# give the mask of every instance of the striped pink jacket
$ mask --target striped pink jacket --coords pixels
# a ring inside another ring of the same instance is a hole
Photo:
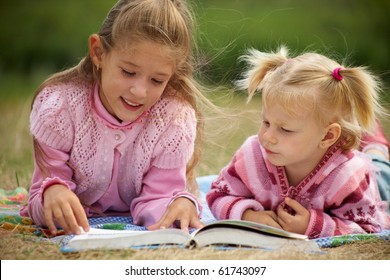
[[[386,211],[387,205],[380,201],[376,183],[373,179],[374,173],[373,167],[365,155],[357,151],[345,153],[336,146],[331,147],[316,168],[297,186],[289,186],[285,171],[283,167],[273,165],[266,159],[266,154],[258,141],[257,136],[250,136],[236,153],[231,161],[221,172],[218,177],[212,184],[211,189],[207,195],[207,201],[213,214],[219,219],[240,219],[245,210],[252,209],[257,211],[266,210],[276,211],[277,207],[283,202],[285,197],[290,197],[296,200],[310,211],[310,221],[305,234],[312,238],[354,233],[368,233],[379,232],[390,227],[390,214]]]

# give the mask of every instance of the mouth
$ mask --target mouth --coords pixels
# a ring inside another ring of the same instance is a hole
[[[265,152],[268,154],[276,154],[276,153],[270,150],[265,148]]]
[[[143,105],[143,104],[136,103],[126,99],[123,97],[120,98],[124,101],[124,103],[132,107],[139,107]]]

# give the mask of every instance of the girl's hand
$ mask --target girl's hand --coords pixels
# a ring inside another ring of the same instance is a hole
[[[305,233],[309,223],[310,217],[310,212],[298,202],[296,200],[286,197],[285,204],[292,208],[295,212],[295,216],[288,213],[281,205],[278,209],[278,221],[284,230],[301,234]]]
[[[80,227],[82,227],[84,231],[89,231],[89,224],[84,210],[76,194],[74,193],[65,186],[57,184],[59,185],[53,185],[46,189],[43,195],[44,199],[44,209],[46,224],[53,235],[56,235],[56,230],[55,221],[61,227],[62,227],[67,234],[81,234]]]
[[[189,232],[188,228],[191,227],[196,228],[200,228],[204,225],[200,222],[195,204],[190,199],[183,197],[177,198],[170,204],[160,220],[156,223],[148,227],[148,230],[152,230],[168,228],[175,222],[180,222],[180,228],[184,231]]]
[[[282,228],[280,224],[279,226],[278,219],[278,218],[275,212],[271,211],[256,211],[251,209],[247,209],[243,214],[241,219],[246,220],[252,221],[263,224],[275,227],[276,228]]]

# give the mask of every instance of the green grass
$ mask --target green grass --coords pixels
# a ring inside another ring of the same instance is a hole
[[[32,161],[32,152],[31,137],[29,133],[29,115],[33,91],[38,86],[29,78],[25,78],[17,76],[10,76],[6,78],[3,75],[0,81],[3,86],[0,90],[0,109],[2,113],[0,124],[0,156],[0,176],[3,188],[12,188],[18,185],[28,188],[33,168]]]

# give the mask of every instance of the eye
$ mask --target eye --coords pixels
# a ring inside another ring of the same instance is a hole
[[[153,83],[154,83],[159,85],[164,83],[165,81],[160,80],[152,78],[154,79],[152,79]]]
[[[264,126],[269,127],[270,125],[270,124],[267,120],[263,120],[262,123]]]
[[[124,69],[122,69],[122,72],[124,75],[132,77],[135,76],[136,73],[128,71]]]
[[[282,127],[281,130],[286,133],[292,133],[293,131]]]

